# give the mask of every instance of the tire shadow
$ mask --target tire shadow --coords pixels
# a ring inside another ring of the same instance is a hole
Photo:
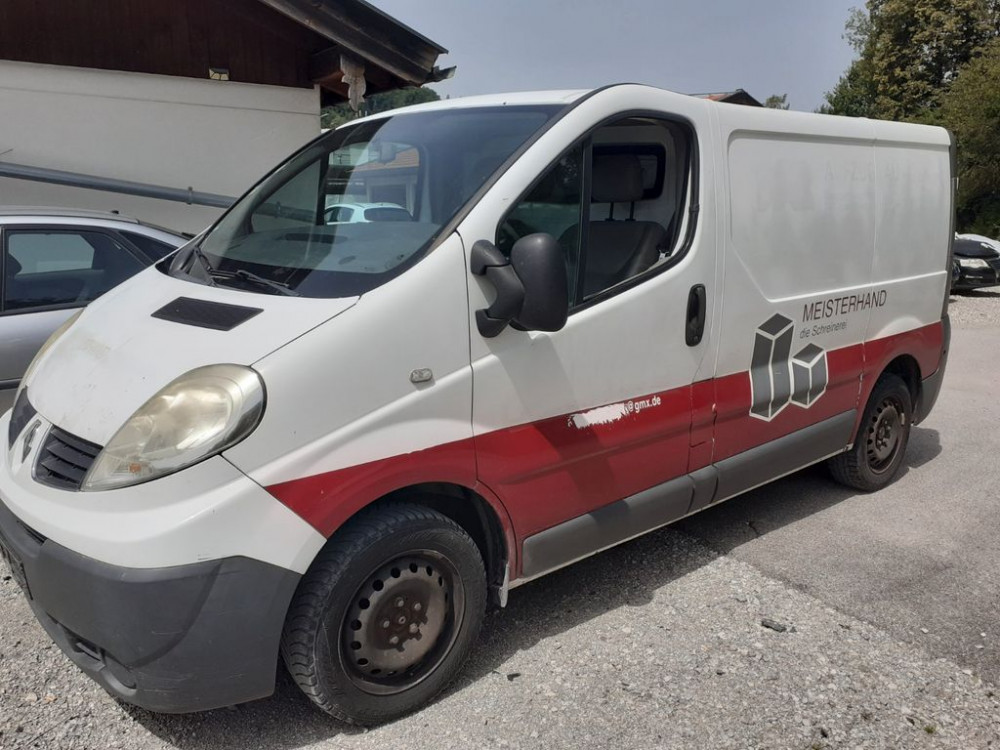
[[[713,506],[676,524],[678,530],[700,540],[719,553],[727,554],[738,546],[864,493],[841,485],[833,481],[826,466],[822,463],[811,466],[785,478],[749,492],[732,500]],[[917,426],[912,428],[907,449],[896,481],[936,458],[943,451],[938,430]]]

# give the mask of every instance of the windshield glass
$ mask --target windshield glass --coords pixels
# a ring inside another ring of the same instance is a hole
[[[444,227],[487,179],[560,109],[534,106],[457,109],[397,115],[334,130],[293,156],[238,201],[204,237],[192,259],[171,272],[196,274],[192,266],[200,264],[197,275],[206,282],[260,292],[325,298],[355,296],[370,291],[405,271],[424,255]]]

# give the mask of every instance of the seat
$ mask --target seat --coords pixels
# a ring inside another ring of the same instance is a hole
[[[595,157],[592,172],[592,203],[609,203],[609,216],[605,219],[598,219],[589,221],[586,266],[584,272],[584,297],[590,296],[651,268],[667,249],[667,230],[657,222],[632,220],[635,202],[641,200],[644,192],[640,162],[634,154],[610,154]],[[623,220],[613,218],[615,203],[630,203],[630,218]],[[560,240],[565,246],[574,245],[579,224],[568,229]]]
[[[18,282],[15,277],[21,272],[22,266],[12,254],[6,254],[6,262],[4,268],[4,283],[5,291],[4,295],[8,303],[18,299],[19,295]]]
[[[8,280],[13,279],[22,270],[22,266],[16,258],[8,253],[5,266],[6,276]]]

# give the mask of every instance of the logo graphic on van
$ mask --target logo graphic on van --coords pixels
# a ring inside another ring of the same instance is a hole
[[[752,395],[750,415],[769,422],[791,403],[807,409],[824,394],[828,381],[827,353],[823,348],[811,343],[792,356],[791,351],[793,340],[794,324],[792,320],[780,314],[775,314],[756,329],[750,372]]]

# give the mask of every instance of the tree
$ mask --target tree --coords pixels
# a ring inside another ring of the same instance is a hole
[[[769,108],[783,110],[788,110],[790,105],[787,101],[787,94],[773,94],[767,98],[764,103],[764,107]]]
[[[321,128],[333,128],[356,118],[405,106],[439,100],[439,95],[432,89],[426,87],[399,89],[373,95],[365,99],[359,111],[354,113],[349,104],[345,103],[323,108],[321,115]]]
[[[916,118],[937,106],[938,97],[956,77],[963,66],[982,52],[986,44],[1000,34],[1000,0],[868,0],[865,10],[853,9],[846,25],[845,36],[859,56],[827,97],[827,102],[821,110],[827,113],[870,116],[895,120]]]
[[[949,128],[957,139],[958,167],[960,176],[957,199],[958,222],[961,228],[993,237],[1000,237],[1000,40],[994,40],[981,55],[962,69],[940,101],[940,107],[931,120]]]
[[[875,86],[866,71],[864,61],[858,59],[853,61],[847,71],[840,79],[832,91],[825,93],[826,103],[820,106],[818,111],[825,114],[833,114],[856,117],[875,117]]]

